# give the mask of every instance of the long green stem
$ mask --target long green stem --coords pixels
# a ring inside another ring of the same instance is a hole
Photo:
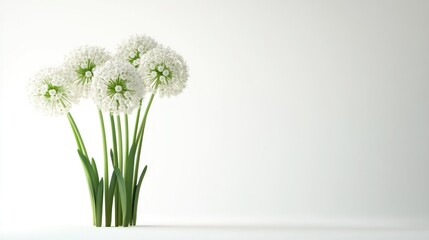
[[[116,134],[115,121],[114,117],[112,113],[110,113],[110,119],[112,132],[113,152],[113,165],[116,167],[118,167],[118,154],[117,143]],[[115,226],[117,226],[121,225],[120,209],[119,194],[118,189],[116,189],[115,194]]]
[[[133,143],[136,142],[138,128],[139,124],[139,120],[141,111],[142,100],[140,100],[140,104],[138,108],[135,124],[133,139]]]
[[[136,164],[135,166],[134,173],[133,186],[135,186],[137,181],[139,167],[140,157],[142,147],[142,143],[143,137],[146,121],[148,114],[149,111],[154,98],[155,94],[152,94],[147,105],[142,121],[138,135],[137,139],[136,139],[138,142],[138,150],[136,154],[137,158]]]
[[[75,137],[76,143],[79,150],[82,151],[82,147],[78,136],[76,132],[76,130],[69,116],[68,115],[69,114],[67,114],[70,125],[72,129],[74,137]]]
[[[155,94],[152,94],[147,105],[141,124],[137,139],[136,139],[138,147],[138,150],[136,154],[137,159],[136,159],[134,175],[133,182],[133,186],[136,186],[139,170],[139,165],[142,146],[142,143],[144,132],[145,127],[148,114],[154,98]],[[136,222],[137,209],[136,209],[132,211],[131,222],[134,226]],[[134,198],[133,199],[132,203],[133,207],[137,208],[137,206],[134,202],[135,200],[137,204],[138,199]]]
[[[126,163],[127,157],[128,159],[129,145],[129,130],[128,121],[129,123],[128,118],[128,114],[124,114],[125,128],[125,145],[124,158]]]
[[[119,162],[119,168],[123,174],[123,157],[122,138],[122,134],[121,119],[119,113],[117,116],[117,123],[116,121],[117,127],[117,131],[118,139],[117,137],[118,147],[118,154],[117,154]]]
[[[117,145],[116,132],[115,121],[114,117],[112,113],[110,113],[110,117],[111,127],[112,134],[113,150],[113,164],[116,168],[118,165],[118,154]]]
[[[117,123],[116,121],[117,127],[117,133],[118,151],[117,155],[119,160],[118,162],[120,171],[123,175],[124,170],[123,159],[123,153],[122,138],[122,134],[121,119],[119,113],[117,116]],[[122,213],[121,209],[120,208],[118,213],[119,215],[118,220],[119,218],[119,225],[122,225],[122,214],[124,214],[126,213]]]
[[[104,156],[104,179],[105,207],[105,217],[106,215],[105,224],[108,228],[112,225],[111,224],[112,204],[109,201],[108,197],[109,193],[109,182],[108,161],[107,144],[105,127],[102,110],[101,112],[100,108],[98,111],[99,113],[100,122],[102,133],[103,148]]]
[[[131,149],[129,149],[128,130],[128,116],[124,113],[125,123],[125,139],[126,144],[124,158],[124,166],[123,173],[126,192],[126,204],[127,206],[126,211],[123,212],[123,226],[125,227],[130,225],[132,217],[133,197],[133,193],[135,186],[132,185],[133,180],[134,168],[136,148],[136,143],[133,142]],[[121,202],[123,199],[121,197]]]
[[[81,149],[80,149],[84,154],[86,156],[89,158],[87,153],[85,145],[82,138],[79,130],[70,112],[68,112],[67,115],[68,118],[72,126],[72,127],[75,131],[80,143]]]

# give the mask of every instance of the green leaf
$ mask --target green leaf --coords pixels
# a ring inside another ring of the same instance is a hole
[[[98,185],[98,179],[97,179],[90,163],[87,157],[79,150],[78,149],[78,153],[81,159],[86,174],[88,179],[90,179],[92,191],[94,196],[96,196],[96,192]]]
[[[111,156],[112,165],[115,166],[115,161],[114,154],[112,149],[110,149],[110,158]]]
[[[128,155],[126,164],[125,169],[125,182],[129,196],[131,196],[133,191],[134,190],[132,185],[133,183],[134,164],[135,156],[137,145],[135,142],[131,147],[130,151]]]
[[[107,197],[107,203],[110,209],[112,208],[113,202],[114,193],[116,188],[117,182],[117,180],[115,172],[112,174],[111,180]]]
[[[103,194],[103,178],[101,178],[100,182],[99,182],[97,191],[96,200],[96,226],[99,227],[102,225],[102,218]]]
[[[131,188],[133,177],[134,167],[134,163],[137,146],[137,143],[133,143],[130,150],[128,154],[127,160],[125,168],[125,180],[127,187],[129,186],[131,190]]]
[[[110,186],[109,186],[107,191],[105,191],[106,199],[105,198],[106,218],[106,226],[110,226],[111,222],[110,222],[109,223],[109,215],[111,217],[112,213],[113,203],[113,199],[117,183],[116,176],[116,175],[113,171],[111,178]]]
[[[133,144],[127,156],[124,177],[126,190],[127,198],[128,202],[127,203],[128,209],[127,207],[127,212],[124,212],[124,225],[128,225],[130,221],[132,216],[132,205],[134,188],[133,183],[134,163],[135,156],[137,145],[138,144],[134,143]]]
[[[78,153],[81,159],[82,165],[83,163],[84,171],[86,176],[89,192],[90,196],[91,204],[93,215],[93,223],[95,226],[96,222],[96,207],[94,185],[93,181],[93,177],[91,176],[92,168],[88,160],[85,155],[83,155],[82,151],[78,150]]]
[[[91,162],[92,168],[96,179],[98,180],[99,178],[99,176],[96,163],[93,157],[91,160]]]
[[[134,226],[136,223],[137,215],[137,211],[139,196],[140,189],[146,172],[147,170],[147,165],[146,165],[143,170],[140,176],[139,181],[135,188],[133,203],[133,217],[132,222]]]
[[[121,174],[121,172],[118,167],[114,167],[114,172],[116,176],[117,180],[117,184],[119,191],[119,195],[121,204],[122,212],[125,213],[127,212],[127,200],[125,183],[124,179]]]

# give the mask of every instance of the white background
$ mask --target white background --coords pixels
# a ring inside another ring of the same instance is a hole
[[[146,34],[179,52],[187,61],[190,68],[189,87],[180,96],[164,99],[156,98],[150,112],[144,141],[143,160],[149,167],[142,189],[138,224],[271,224],[429,226],[429,216],[429,1],[155,1],[15,1],[0,0],[0,229],[19,224],[52,226],[61,225],[91,225],[91,212],[86,183],[71,131],[65,117],[50,118],[36,112],[27,97],[26,86],[29,79],[42,67],[61,64],[64,54],[81,45],[97,45],[113,52],[118,44],[132,34]],[[72,110],[90,152],[102,167],[101,136],[96,108],[91,101],[84,101]]]

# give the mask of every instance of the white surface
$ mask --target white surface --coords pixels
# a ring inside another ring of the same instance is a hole
[[[59,64],[68,51],[82,44],[99,45],[113,51],[117,43],[135,33],[144,33],[177,50],[189,63],[191,76],[188,89],[179,97],[168,99],[155,99],[148,121],[143,157],[149,168],[142,190],[139,212],[139,223],[233,223],[268,224],[273,223],[322,224],[429,226],[429,147],[429,27],[429,1],[158,1],[47,1],[0,0],[0,218],[0,227],[5,228],[15,224],[52,226],[90,224],[91,213],[84,175],[76,153],[72,134],[65,118],[45,118],[33,110],[26,97],[25,83],[41,67]],[[73,111],[91,153],[101,163],[101,145],[97,114],[93,105],[84,102]],[[151,234],[157,235],[160,230],[154,229]]]
[[[233,240],[242,239],[251,240],[255,239],[274,240],[280,239],[309,240],[323,240],[327,239],[350,240],[400,240],[409,239],[418,240],[429,239],[429,232],[420,230],[392,229],[352,229],[330,228],[326,229],[314,228],[304,228],[265,226],[217,226],[213,225],[201,226],[174,226],[158,225],[156,226],[140,226],[126,229],[104,228],[100,229],[87,227],[59,227],[55,229],[39,229],[31,231],[0,233],[0,237],[8,240],[35,239],[60,239],[69,240],[80,239],[84,240],[89,239],[102,239],[106,240],[121,239],[133,240],[142,239],[150,240],[153,239],[196,239],[214,239],[218,240],[229,239]]]

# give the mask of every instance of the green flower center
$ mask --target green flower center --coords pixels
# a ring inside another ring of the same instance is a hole
[[[135,49],[136,50],[131,51],[130,55],[129,53],[128,61],[137,68],[139,66],[138,61],[140,58],[141,52],[139,50]]]
[[[47,80],[44,81],[47,86],[47,88],[44,94],[43,95],[46,99],[50,99],[54,97],[59,95],[59,96],[67,98],[67,94],[64,92],[64,88],[61,86],[54,85],[50,82]]]
[[[107,84],[107,92],[108,96],[112,98],[115,94],[119,94],[123,95],[126,93],[124,92],[131,91],[127,88],[126,84],[126,80],[123,79],[119,77],[115,79],[111,79]]]
[[[157,64],[151,64],[150,66],[151,72],[149,73],[149,77],[150,81],[149,82],[152,87],[156,86],[154,85],[164,84],[168,84],[168,82],[172,79],[173,75],[172,71],[167,67],[165,63],[159,63]]]
[[[93,75],[93,71],[96,66],[94,62],[89,59],[88,60],[80,65],[76,70],[76,72],[78,76],[77,82],[83,85],[88,83],[91,82]]]

